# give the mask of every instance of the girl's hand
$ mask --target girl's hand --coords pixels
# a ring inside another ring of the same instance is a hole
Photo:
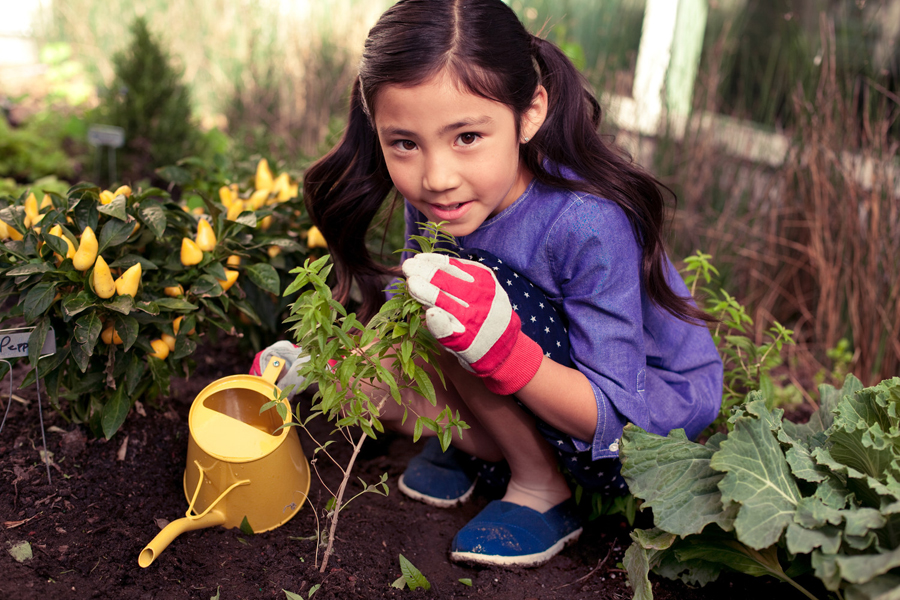
[[[522,333],[519,317],[513,310],[506,293],[490,269],[477,262],[435,253],[420,253],[405,261],[402,266],[410,294],[426,308],[426,324],[429,330],[442,345],[456,355],[462,365],[478,376],[485,378],[485,386],[494,393],[508,395],[517,392],[533,378],[543,360],[543,353],[539,345]]]

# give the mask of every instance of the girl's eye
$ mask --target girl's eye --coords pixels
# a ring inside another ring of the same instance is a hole
[[[413,141],[409,140],[400,140],[393,142],[392,146],[393,145],[401,150],[406,151],[411,151],[416,149],[416,145]]]
[[[468,146],[474,144],[480,137],[477,133],[463,133],[457,138],[459,143],[464,146]]]

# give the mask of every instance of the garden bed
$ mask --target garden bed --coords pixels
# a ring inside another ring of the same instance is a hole
[[[385,435],[365,448],[357,473],[370,483],[386,472],[391,492],[386,498],[371,493],[353,502],[339,521],[335,551],[326,573],[318,573],[315,550],[316,518],[307,505],[287,524],[263,534],[247,535],[236,529],[213,528],[181,534],[146,570],[139,567],[137,558],[142,548],[159,532],[160,525],[184,515],[187,505],[181,483],[185,467],[190,403],[203,387],[221,377],[245,371],[250,359],[231,338],[197,352],[199,368],[189,380],[173,380],[172,396],[162,401],[160,409],[144,407],[144,414],[132,414],[112,440],[87,439],[82,429],[67,423],[43,404],[48,447],[53,454],[52,486],[40,458],[41,442],[35,388],[13,391],[30,404],[14,401],[0,437],[0,530],[4,547],[26,540],[34,553],[32,559],[17,563],[8,552],[0,552],[0,597],[21,600],[51,598],[160,599],[217,597],[223,600],[285,597],[283,589],[307,598],[314,585],[321,584],[313,596],[316,600],[420,597],[437,598],[553,599],[630,598],[632,594],[618,565],[629,542],[627,523],[621,517],[606,517],[587,524],[580,541],[540,568],[510,570],[459,566],[448,561],[448,550],[453,534],[490,500],[483,493],[460,509],[440,510],[409,500],[396,489],[396,480],[418,448],[407,438]],[[679,583],[653,577],[655,598],[701,599],[718,597],[755,598],[767,593],[784,596],[797,593],[776,582],[733,574],[697,591]],[[432,584],[431,591],[397,589],[390,586],[400,575],[399,554],[410,560]],[[320,510],[330,497],[314,475],[309,497]],[[338,473],[329,465],[321,465],[327,484],[336,485]],[[0,382],[0,408],[6,409],[9,379]],[[312,446],[301,431],[301,440],[309,458]],[[25,370],[17,368],[13,374],[17,385]],[[458,580],[471,579],[471,587]]]

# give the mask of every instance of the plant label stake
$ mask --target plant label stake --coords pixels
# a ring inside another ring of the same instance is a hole
[[[115,149],[123,146],[125,139],[124,129],[116,126],[95,124],[90,126],[88,132],[88,143],[97,149],[95,160],[96,179],[100,181],[100,158],[102,154],[102,147],[109,147],[109,183],[116,182],[116,154]]]
[[[5,424],[13,399],[13,389],[12,366],[8,359],[28,356],[29,338],[35,327],[0,330],[0,360],[8,365],[10,383],[8,404],[3,419],[0,423],[0,433]],[[43,460],[47,469],[48,483],[52,484],[49,456],[47,448],[45,431],[42,414],[40,391],[40,378],[37,364],[34,365],[36,383],[39,418],[43,444]],[[56,354],[56,346],[55,333],[51,326],[48,331],[43,345],[41,349],[39,358]]]

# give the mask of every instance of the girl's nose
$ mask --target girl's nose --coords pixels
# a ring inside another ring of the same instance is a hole
[[[445,157],[435,156],[427,158],[423,175],[423,187],[429,191],[434,192],[444,192],[459,187],[461,179],[456,168],[455,168],[452,160]]]

